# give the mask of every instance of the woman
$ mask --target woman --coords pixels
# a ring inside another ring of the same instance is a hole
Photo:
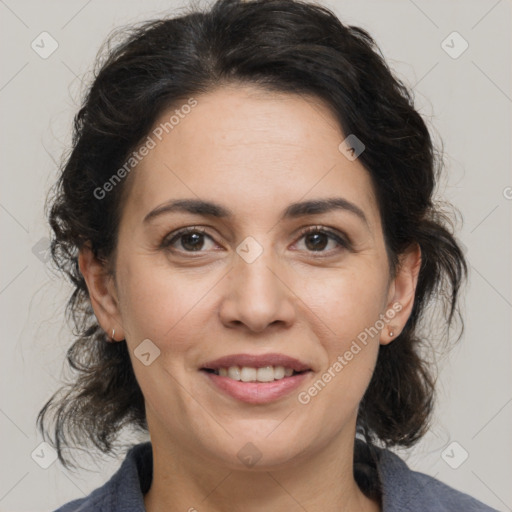
[[[111,51],[99,71],[76,118],[73,149],[64,166],[51,209],[54,260],[76,286],[68,305],[80,334],[67,355],[77,379],[48,402],[38,416],[38,424],[57,449],[61,462],[70,465],[63,452],[73,442],[112,452],[123,426],[149,433],[151,441],[133,446],[114,477],[88,497],[65,504],[59,511],[297,510],[390,511],[493,510],[485,505],[427,475],[413,472],[389,447],[414,445],[426,432],[433,404],[434,377],[421,349],[420,322],[437,301],[445,305],[447,327],[457,315],[459,289],[466,275],[466,261],[445,219],[431,201],[439,167],[435,147],[407,89],[391,73],[370,36],[359,28],[345,26],[326,8],[294,0],[218,1],[209,10],[146,23],[133,31]],[[47,422],[54,420],[53,437]]]

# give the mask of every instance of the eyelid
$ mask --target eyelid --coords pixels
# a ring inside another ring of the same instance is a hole
[[[352,250],[353,246],[352,242],[346,234],[328,226],[316,225],[302,227],[296,238],[296,243],[302,239],[306,235],[310,233],[315,233],[319,232],[327,235],[330,239],[335,241],[340,247],[346,250]],[[171,250],[169,247],[182,236],[191,233],[200,233],[209,238],[216,243],[214,237],[208,233],[206,228],[198,226],[188,226],[177,230],[170,233],[164,237],[160,245],[161,248]],[[331,255],[332,251],[309,251],[310,255],[316,253],[318,258],[325,255]],[[178,250],[177,252],[192,254],[200,254],[208,251],[182,251]],[[341,249],[339,247],[333,251],[337,252]]]
[[[329,236],[329,238],[334,240],[341,246],[345,249],[349,250],[353,250],[353,244],[350,238],[343,232],[341,232],[337,229],[326,226],[320,225],[313,225],[301,229],[297,241],[301,239],[306,235],[310,233],[315,233],[320,232],[325,234]],[[333,251],[318,251],[319,256],[324,254],[328,255]],[[311,251],[311,255],[315,253],[315,251]]]
[[[300,229],[298,234],[294,236],[295,240],[294,245],[310,233],[322,233],[328,236],[329,240],[333,240],[337,243],[337,248],[326,251],[306,251],[308,255],[314,258],[327,258],[345,251],[353,251],[353,244],[350,238],[344,232],[340,232],[338,229],[316,224],[317,225],[307,226]],[[171,247],[180,237],[189,233],[199,233],[209,238],[216,244],[215,237],[209,234],[206,228],[199,226],[188,226],[176,230],[165,236],[160,244],[160,248],[176,254],[187,254],[187,257],[192,258],[201,257],[201,255],[210,251],[187,251],[176,249]]]
[[[165,248],[169,247],[174,240],[179,239],[179,237],[190,233],[200,233],[207,236],[213,240],[213,238],[208,232],[205,228],[198,226],[189,226],[182,228],[178,229],[167,234],[162,240],[160,247],[165,249]]]

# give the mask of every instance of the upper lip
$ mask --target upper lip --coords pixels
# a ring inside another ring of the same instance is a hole
[[[275,353],[254,355],[250,354],[235,354],[224,356],[214,360],[204,363],[201,368],[206,369],[216,370],[220,368],[228,368],[232,366],[260,368],[267,366],[282,366],[286,368],[290,368],[298,372],[310,370],[310,367],[305,363],[295,358],[283,354]]]

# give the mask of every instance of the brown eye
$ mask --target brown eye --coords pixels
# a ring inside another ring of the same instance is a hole
[[[203,247],[204,243],[204,235],[199,233],[188,233],[181,236],[181,244],[184,249],[194,251],[199,250]]]
[[[308,233],[305,237],[306,243],[306,247],[310,250],[316,251],[320,250],[321,251],[325,248],[329,241],[329,237],[324,233],[318,232],[313,233]]]
[[[170,250],[174,250],[186,252],[201,252],[205,245],[205,237],[213,241],[213,239],[202,229],[193,227],[183,229],[166,237],[162,243],[162,248],[173,248]]]
[[[310,227],[304,230],[300,239],[304,239],[307,251],[321,253],[331,253],[329,252],[340,250],[340,247],[346,249],[350,249],[350,243],[341,235],[335,232],[316,226],[314,227]],[[331,241],[332,250],[327,249],[330,243]]]

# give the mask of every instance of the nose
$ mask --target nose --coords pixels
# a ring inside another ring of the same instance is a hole
[[[220,318],[225,326],[231,328],[243,326],[248,330],[258,334],[271,326],[280,326],[284,328],[291,326],[295,320],[297,296],[286,282],[286,273],[283,266],[276,263],[269,251],[265,251],[254,261],[249,263],[237,255],[232,268],[225,279],[224,295],[220,309]]]

